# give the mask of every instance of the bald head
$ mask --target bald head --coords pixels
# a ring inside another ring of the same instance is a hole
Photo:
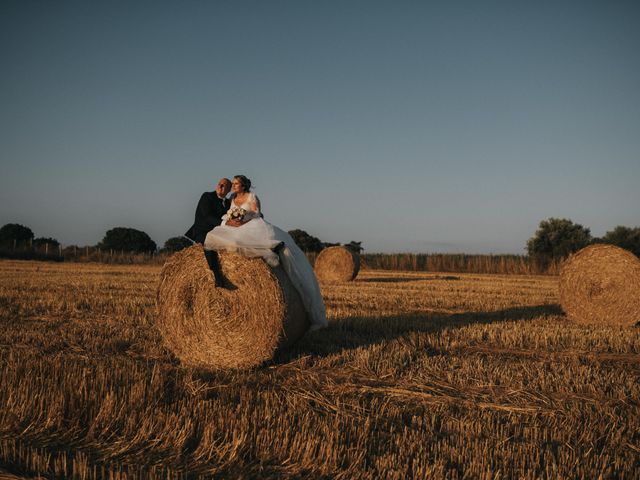
[[[220,198],[223,198],[227,195],[231,188],[231,181],[227,178],[221,178],[218,182],[216,186],[215,190],[217,194]]]

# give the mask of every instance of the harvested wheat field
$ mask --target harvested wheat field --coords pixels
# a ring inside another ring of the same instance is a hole
[[[354,282],[322,286],[331,327],[309,334],[291,349],[277,355],[275,361],[253,370],[211,371],[184,366],[164,347],[153,322],[160,267],[1,261],[0,272],[0,470],[29,478],[284,478],[337,479],[474,478],[640,478],[640,328],[598,325],[582,326],[568,321],[558,306],[558,277],[417,273],[362,270]]]

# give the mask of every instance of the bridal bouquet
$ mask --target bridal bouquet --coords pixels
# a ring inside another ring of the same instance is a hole
[[[245,217],[246,213],[245,209],[238,207],[232,207],[227,213],[227,218],[230,219],[237,220],[241,220]]]

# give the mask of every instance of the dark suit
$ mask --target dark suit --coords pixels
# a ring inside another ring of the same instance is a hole
[[[217,226],[221,224],[221,217],[228,211],[229,201],[225,199],[220,199],[215,192],[207,192],[203,193],[198,203],[195,214],[195,221],[193,225],[184,235],[197,243],[204,243],[205,238],[207,233]]]

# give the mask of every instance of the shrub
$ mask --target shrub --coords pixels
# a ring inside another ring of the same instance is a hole
[[[53,247],[58,247],[60,244],[60,242],[53,238],[49,237],[38,237],[33,240],[33,246],[36,247],[44,247],[47,243],[51,249],[52,246]]]
[[[596,239],[596,242],[601,243],[611,244],[627,250],[633,253],[640,258],[640,227],[633,228],[622,226],[617,226],[614,230],[606,232],[606,233],[602,238]]]
[[[344,243],[344,247],[356,254],[360,254],[364,249],[365,248],[361,246],[362,242],[350,241],[349,243],[345,244]]]
[[[182,250],[192,245],[193,243],[185,237],[181,236],[182,237],[172,237],[165,241],[163,249],[160,251],[168,253],[174,253],[178,251]]]
[[[0,246],[4,247],[23,246],[33,239],[34,235],[31,229],[19,224],[6,224],[0,228]]]
[[[102,241],[98,244],[98,248],[105,250],[120,250],[134,252],[151,252],[157,249],[156,243],[144,232],[131,228],[117,227],[107,231]]]
[[[527,249],[528,253],[536,262],[542,266],[548,265],[552,262],[566,257],[572,253],[589,245],[592,241],[590,230],[578,224],[574,224],[570,219],[564,219],[550,218],[540,222],[539,227],[534,236],[527,241]]]
[[[319,252],[323,249],[325,245],[317,238],[309,234],[305,231],[300,229],[295,229],[288,232],[300,249],[305,252]]]

